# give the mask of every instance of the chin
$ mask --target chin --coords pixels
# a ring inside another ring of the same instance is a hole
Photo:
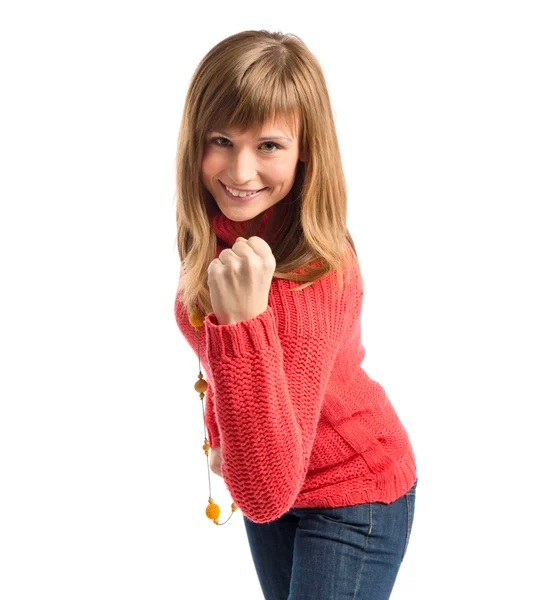
[[[243,212],[236,210],[230,210],[222,210],[225,216],[231,220],[237,222],[247,221],[252,219],[266,209],[246,210]]]

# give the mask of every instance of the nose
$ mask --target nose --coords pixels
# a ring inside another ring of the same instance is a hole
[[[234,151],[229,160],[228,174],[235,186],[245,187],[247,183],[256,179],[256,160],[253,151],[244,148],[239,151]]]

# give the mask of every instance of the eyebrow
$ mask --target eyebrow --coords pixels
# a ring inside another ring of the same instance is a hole
[[[289,138],[282,136],[278,136],[272,135],[274,136],[269,136],[265,137],[257,138],[257,141],[279,140],[283,140],[289,142],[290,144],[293,140]],[[210,133],[215,132],[220,133],[220,134],[229,138],[231,137],[229,133],[219,130],[210,130]]]

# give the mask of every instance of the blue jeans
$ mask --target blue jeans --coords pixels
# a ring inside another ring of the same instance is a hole
[[[377,502],[334,508],[293,508],[274,521],[258,524],[243,516],[247,536],[259,582],[266,600],[388,600],[391,593],[410,538],[415,509],[416,481],[402,497],[389,504]]]

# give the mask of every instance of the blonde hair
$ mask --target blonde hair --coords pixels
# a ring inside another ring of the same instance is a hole
[[[299,287],[290,287],[287,291],[296,293],[335,269],[340,290],[343,284],[342,273],[350,259],[355,261],[361,278],[355,246],[347,227],[347,192],[334,120],[326,82],[319,62],[298,35],[262,30],[248,30],[229,36],[211,49],[200,62],[192,77],[187,94],[177,143],[176,166],[176,208],[177,242],[181,265],[178,293],[189,314],[198,301],[207,314],[212,312],[207,277],[208,265],[216,257],[217,237],[210,224],[213,211],[211,196],[202,183],[200,174],[204,145],[209,131],[226,127],[255,132],[260,130],[263,124],[280,118],[286,121],[305,152],[306,162],[298,162],[289,211],[276,238],[270,241],[277,265],[273,277],[305,283]],[[263,213],[256,216],[242,236],[248,238],[255,234]]]

